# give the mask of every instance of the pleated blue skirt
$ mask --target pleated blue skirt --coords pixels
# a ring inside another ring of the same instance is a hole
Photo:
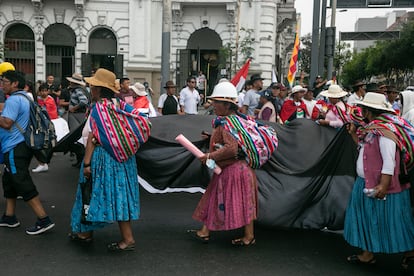
[[[93,153],[91,162],[92,180],[92,192],[89,210],[86,219],[88,223],[86,224],[81,223],[82,211],[82,193],[79,184],[78,186],[75,201],[71,215],[71,225],[73,233],[85,232],[94,230],[116,221],[121,221],[138,220],[140,213],[139,188],[137,174],[137,169],[135,155],[125,162],[121,163],[117,161],[107,152],[101,147],[96,147]],[[84,182],[83,168],[83,164],[80,170],[79,183]]]
[[[373,253],[396,253],[409,251],[414,249],[414,221],[410,204],[410,197],[409,190],[405,190],[399,193],[391,194],[387,194],[386,200],[380,200],[366,196],[363,192],[365,186],[365,182],[363,178],[359,177],[355,181],[349,204],[346,211],[344,230],[344,239],[351,245]]]

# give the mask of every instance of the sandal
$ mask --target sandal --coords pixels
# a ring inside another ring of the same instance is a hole
[[[197,230],[196,230],[190,229],[192,230],[187,230],[187,233],[194,239],[198,241],[200,241],[205,244],[207,244],[209,242],[210,236],[200,236],[197,232]]]
[[[376,260],[374,256],[373,258],[368,261],[361,261],[361,259],[357,256],[359,255],[352,255],[346,258],[349,263],[356,264],[361,264],[372,265],[376,263]]]
[[[408,269],[410,264],[414,263],[414,256],[404,256],[402,260],[401,265],[403,269]]]
[[[108,251],[115,252],[130,251],[134,251],[135,249],[135,244],[130,244],[123,248],[120,247],[119,243],[115,242],[107,245],[107,247]]]
[[[237,246],[250,246],[255,245],[256,241],[255,238],[253,238],[248,242],[247,243],[242,239],[244,238],[240,238],[232,240],[232,245]]]
[[[71,241],[74,241],[84,243],[89,243],[93,241],[93,239],[92,235],[86,236],[88,237],[82,237],[78,235],[80,234],[76,233],[69,233],[68,236]]]

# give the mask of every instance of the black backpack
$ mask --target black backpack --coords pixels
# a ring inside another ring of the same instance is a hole
[[[19,130],[24,136],[26,144],[33,152],[36,158],[41,162],[48,163],[50,160],[52,154],[53,148],[56,144],[56,138],[55,129],[46,110],[22,93],[16,93],[12,95],[17,95],[25,97],[29,101],[30,107],[30,112],[28,124],[26,130],[23,130],[16,121],[16,126]]]

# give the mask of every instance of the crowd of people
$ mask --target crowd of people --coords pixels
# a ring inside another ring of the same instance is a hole
[[[296,85],[290,90],[278,82],[263,90],[263,77],[254,73],[239,93],[228,80],[220,80],[204,105],[212,106],[217,117],[214,121],[212,133],[203,133],[204,138],[209,139],[209,151],[198,157],[201,163],[209,167],[220,166],[221,174],[214,174],[192,217],[202,223],[200,230],[187,230],[190,237],[207,244],[212,231],[229,230],[244,227],[244,235],[231,241],[232,245],[248,247],[255,244],[254,223],[257,217],[257,181],[254,168],[247,162],[245,149],[234,136],[235,128],[228,128],[231,120],[239,122],[249,118],[288,125],[299,119],[313,120],[319,125],[338,129],[345,126],[359,153],[356,163],[356,177],[345,218],[344,238],[350,244],[361,249],[362,253],[347,257],[349,263],[372,264],[376,262],[375,253],[404,253],[401,266],[405,268],[414,263],[414,220],[411,210],[409,172],[414,165],[414,154],[412,146],[414,139],[414,91],[399,92],[394,86],[366,84],[360,81],[355,82],[352,95],[338,85],[317,79],[314,86]],[[21,132],[13,126],[16,122],[24,128],[28,125],[29,102],[22,97],[13,96],[23,93],[33,93],[32,99],[45,108],[56,127],[59,140],[75,127],[86,121],[81,138],[71,149],[77,157],[75,165],[80,167],[79,181],[71,216],[71,231],[68,237],[74,242],[91,243],[95,231],[113,221],[118,223],[122,240],[106,245],[109,251],[127,251],[136,249],[131,222],[139,218],[140,206],[135,154],[150,135],[150,116],[198,114],[198,107],[203,100],[196,88],[201,78],[189,77],[185,86],[178,95],[173,81],[167,81],[164,86],[166,92],[160,96],[156,111],[152,105],[153,92],[147,84],[131,83],[128,78],[116,79],[115,74],[101,67],[92,76],[84,78],[76,73],[67,78],[68,87],[56,86],[51,75],[35,89],[36,94],[28,88],[23,74],[7,63],[1,63],[0,68],[2,90],[6,96],[0,118],[0,138],[5,167],[2,178],[6,209],[0,220],[0,227],[16,228],[20,225],[15,213],[16,200],[19,195],[33,210],[37,218],[35,225],[25,230],[27,234],[38,235],[55,227],[41,204],[40,197],[28,171],[33,154],[27,146]],[[40,160],[33,172],[47,171],[47,164]]]

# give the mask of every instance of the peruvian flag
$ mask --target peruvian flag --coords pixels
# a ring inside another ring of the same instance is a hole
[[[245,83],[247,77],[250,64],[251,60],[251,58],[249,58],[243,66],[231,80],[230,82],[235,86],[238,92],[242,90]]]

